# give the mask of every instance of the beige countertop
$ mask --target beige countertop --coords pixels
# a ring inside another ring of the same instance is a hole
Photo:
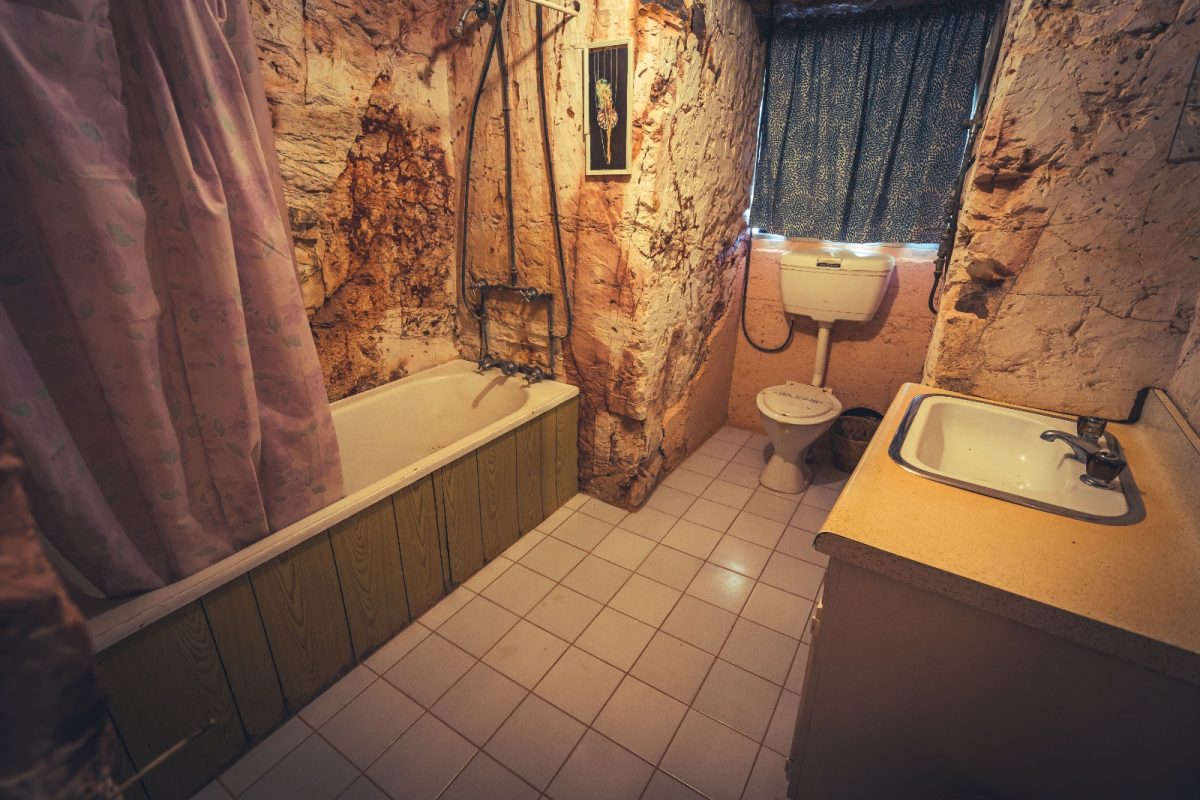
[[[1200,684],[1200,442],[1162,392],[1150,391],[1137,424],[1109,424],[1122,446],[1147,513],[1142,521],[1125,526],[1098,524],[1040,511],[940,483],[905,470],[890,457],[887,450],[913,398],[921,394],[962,395],[916,384],[905,384],[893,401],[879,429],[815,541],[817,550],[1183,680]]]

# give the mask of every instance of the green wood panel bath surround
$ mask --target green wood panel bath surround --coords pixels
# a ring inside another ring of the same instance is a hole
[[[213,719],[216,724],[129,791],[127,797],[186,800],[225,770],[246,751],[433,604],[561,506],[578,491],[578,397],[568,401],[303,542],[98,654],[99,675],[109,695],[109,713],[119,737],[117,774],[126,776]]]

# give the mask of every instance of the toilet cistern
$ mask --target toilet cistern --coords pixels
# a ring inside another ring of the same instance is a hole
[[[840,320],[867,322],[873,317],[881,302],[894,265],[894,258],[889,255],[859,252],[849,248],[831,248],[804,252],[787,253],[781,260],[780,285],[785,313],[812,318],[818,324],[817,343],[811,386],[792,381],[760,391],[757,401],[764,427],[772,443],[772,453],[760,476],[760,484],[783,493],[803,492],[811,481],[811,472],[804,462],[809,446],[827,429],[842,410],[842,405],[825,383],[833,322]]]

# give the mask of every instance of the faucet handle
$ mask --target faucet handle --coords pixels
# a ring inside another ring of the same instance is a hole
[[[1098,417],[1088,416],[1081,416],[1077,418],[1077,434],[1086,439],[1093,442],[1097,441],[1101,435],[1103,435],[1107,424],[1107,420]]]
[[[1109,450],[1097,450],[1087,456],[1085,474],[1079,477],[1087,484],[1103,488],[1107,488],[1127,467],[1127,462],[1117,454]]]

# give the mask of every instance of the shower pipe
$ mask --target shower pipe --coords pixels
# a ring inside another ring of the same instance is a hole
[[[524,302],[547,301],[549,372],[545,377],[552,377],[555,358],[555,340],[566,340],[573,330],[573,315],[567,281],[556,185],[550,143],[545,91],[543,22],[541,8],[548,7],[573,17],[578,13],[578,1],[574,10],[542,0],[529,0],[536,4],[537,66],[539,105],[556,251],[566,319],[566,332],[560,336],[555,333],[554,297],[552,293],[520,286],[515,257],[515,217],[513,209],[511,123],[508,84],[508,71],[502,31],[503,14],[508,0],[500,0],[495,9],[494,24],[469,116],[467,149],[464,164],[463,210],[460,227],[459,279],[462,301],[476,318],[479,326],[481,349],[480,364],[490,363],[486,309],[486,298],[489,292],[504,291],[517,294]],[[466,279],[468,213],[474,137],[479,105],[493,55],[498,58],[502,89],[502,103],[505,149],[505,178],[509,280],[507,284],[493,284],[480,280],[469,286],[480,294],[478,306],[471,302]],[[463,36],[465,20],[473,10],[482,21],[490,15],[485,0],[464,10],[452,33],[457,38]]]
[[[788,318],[788,332],[786,338],[780,345],[772,346],[761,345],[753,340],[747,327],[746,316],[747,296],[753,244],[753,229],[751,228],[749,241],[747,245],[746,262],[743,274],[741,293],[741,330],[748,343],[757,351],[769,354],[780,353],[789,347],[794,338],[795,324],[794,318]],[[757,152],[761,154],[765,135],[765,128],[762,117],[766,106],[769,87],[769,73],[773,34],[767,38],[764,62],[763,81],[759,117]]]

